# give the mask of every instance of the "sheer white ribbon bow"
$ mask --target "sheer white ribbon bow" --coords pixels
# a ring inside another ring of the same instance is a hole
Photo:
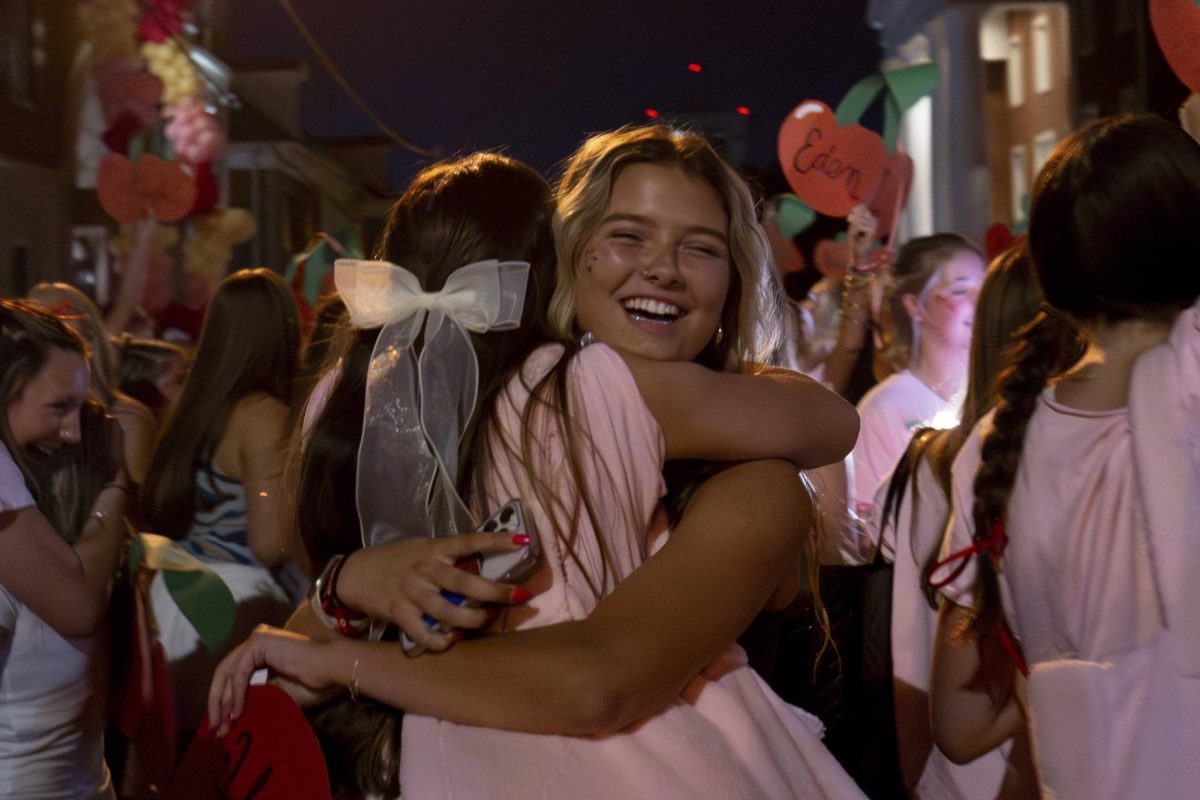
[[[475,410],[478,386],[478,364],[468,331],[510,330],[520,326],[529,268],[528,262],[484,261],[463,266],[451,274],[441,292],[424,292],[414,274],[390,262],[338,259],[334,266],[335,283],[355,329],[382,328],[372,353],[367,381],[363,431],[357,462],[357,504],[365,547],[404,537],[450,535],[472,530],[476,524],[455,487],[459,442]],[[424,330],[420,359],[414,357],[413,344]]]

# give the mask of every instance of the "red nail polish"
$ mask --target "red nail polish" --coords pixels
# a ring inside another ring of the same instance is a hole
[[[527,534],[521,533],[512,535],[512,541],[514,545],[522,546],[530,543],[530,538]]]
[[[516,587],[512,592],[511,597],[513,602],[518,604],[527,602],[533,596],[528,590],[523,587]]]

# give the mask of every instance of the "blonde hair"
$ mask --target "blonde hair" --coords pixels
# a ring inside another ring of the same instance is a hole
[[[621,170],[632,164],[651,164],[674,167],[710,186],[721,200],[729,219],[728,237],[733,268],[728,296],[721,314],[720,335],[698,360],[718,370],[740,371],[750,364],[763,363],[786,341],[783,294],[769,264],[767,239],[757,220],[754,199],[745,181],[697,134],[660,125],[630,126],[589,137],[566,163],[555,194],[554,230],[557,254],[556,288],[549,304],[549,322],[557,335],[574,340],[583,332],[576,327],[576,270],[588,241],[598,226],[608,205],[614,183]]]

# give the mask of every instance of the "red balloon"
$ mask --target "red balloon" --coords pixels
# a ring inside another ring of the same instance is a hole
[[[1168,63],[1177,76],[1192,92],[1200,93],[1200,7],[1195,0],[1149,0],[1150,17],[1155,36]]]
[[[830,108],[820,101],[809,100],[800,104],[790,113],[781,126],[778,141],[778,154],[783,171],[793,191],[813,209],[829,216],[844,217],[858,204],[869,204],[874,200],[888,160],[887,150],[879,135],[857,124],[842,126]]]

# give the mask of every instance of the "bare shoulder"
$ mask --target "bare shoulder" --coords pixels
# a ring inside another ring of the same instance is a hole
[[[228,426],[239,438],[248,439],[276,438],[283,433],[287,423],[290,408],[278,399],[264,392],[254,392],[240,399],[235,405],[230,415]]]

